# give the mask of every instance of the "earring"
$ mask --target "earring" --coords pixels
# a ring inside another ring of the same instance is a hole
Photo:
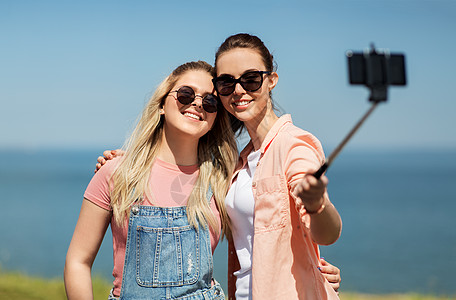
[[[159,111],[160,116],[161,115],[164,115],[165,113],[163,108],[162,107]]]

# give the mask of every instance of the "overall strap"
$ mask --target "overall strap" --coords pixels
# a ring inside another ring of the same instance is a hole
[[[213,193],[210,183],[206,194],[206,196],[207,200],[209,204],[210,204],[210,203]]]
[[[144,199],[144,195],[139,196],[133,203],[133,207],[135,205],[141,205],[143,203]],[[133,195],[134,193],[136,188],[133,188],[132,193]]]

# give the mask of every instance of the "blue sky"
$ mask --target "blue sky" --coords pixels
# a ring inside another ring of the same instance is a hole
[[[187,61],[201,59],[213,63],[215,50],[225,38],[234,33],[247,32],[260,36],[273,53],[278,65],[279,83],[272,95],[283,112],[292,114],[295,123],[316,135],[328,149],[336,145],[369,107],[367,88],[348,85],[345,52],[350,49],[362,51],[372,42],[379,47],[406,54],[408,86],[389,88],[389,102],[380,105],[349,144],[348,148],[396,149],[401,148],[456,148],[455,120],[456,104],[455,92],[456,2],[439,0],[427,1],[369,1],[147,1],[143,0],[121,1],[24,1],[2,0],[0,4],[0,149],[81,148],[119,148],[132,128],[148,97],[161,80],[176,66]]]

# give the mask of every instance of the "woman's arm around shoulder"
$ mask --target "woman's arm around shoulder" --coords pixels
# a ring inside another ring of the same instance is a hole
[[[103,156],[99,156],[97,159],[97,162],[96,167],[94,172],[97,173],[98,170],[109,160],[111,160],[116,157],[123,156],[125,153],[126,152],[120,149],[116,149],[118,150],[106,150],[103,152]]]
[[[320,258],[320,262],[321,266],[319,268],[320,271],[325,278],[329,283],[331,287],[335,290],[337,294],[339,294],[338,289],[339,291],[341,280],[340,269],[326,261],[324,258]]]
[[[79,217],[66,257],[64,273],[64,280],[67,296],[69,300],[80,299],[93,299],[91,272],[92,265],[104,237],[111,218],[111,212],[98,206],[84,198]]]

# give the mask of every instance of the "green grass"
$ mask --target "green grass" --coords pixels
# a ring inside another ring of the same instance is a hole
[[[28,276],[19,273],[9,272],[5,273],[0,270],[0,299],[5,300],[67,300],[63,280],[62,278],[50,279]],[[98,277],[93,278],[93,291],[95,300],[102,299],[107,299],[109,292],[112,287],[112,283]]]
[[[51,279],[46,279],[37,277],[27,276],[19,273],[9,272],[3,272],[0,269],[0,299],[5,300],[64,300],[66,297],[63,281],[61,278]],[[447,300],[456,299],[456,295],[452,296],[439,296],[412,294],[371,295],[347,292],[342,292],[340,296],[341,300]],[[109,292],[113,284],[97,276],[93,281],[94,300],[106,300]]]
[[[456,295],[452,296],[442,296],[424,295],[411,293],[403,294],[399,294],[377,295],[371,295],[356,293],[347,292],[345,293],[341,293],[340,298],[343,300],[447,300],[456,299]]]

